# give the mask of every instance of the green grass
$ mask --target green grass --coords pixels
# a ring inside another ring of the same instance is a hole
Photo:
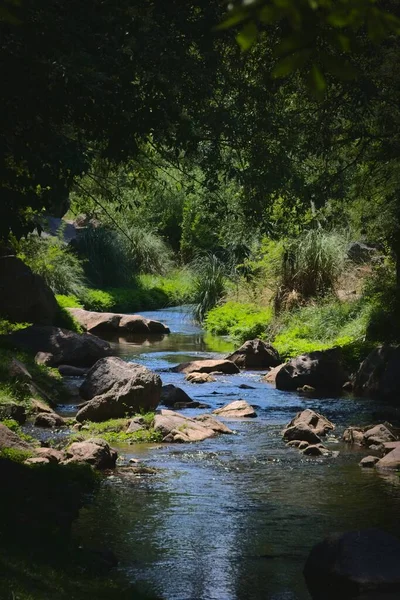
[[[154,412],[135,415],[142,417],[144,421],[144,429],[133,433],[125,433],[130,419],[125,418],[117,419],[112,419],[98,423],[86,421],[83,427],[72,439],[75,441],[92,437],[101,437],[111,444],[121,444],[144,443],[158,442],[162,441],[162,434],[153,430]]]
[[[5,319],[0,319],[0,335],[7,335],[12,333],[21,329],[23,329],[31,325],[31,323],[16,323],[9,321]]]
[[[272,319],[272,308],[260,308],[253,304],[245,304],[230,301],[223,305],[215,308],[208,312],[205,321],[205,327],[208,332],[214,335],[226,335],[238,342],[243,342],[249,339],[257,338],[266,338],[269,325]]]

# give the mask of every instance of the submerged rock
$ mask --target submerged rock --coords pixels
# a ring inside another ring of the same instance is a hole
[[[43,326],[37,326],[35,325],[15,332],[5,337],[8,341],[18,348],[36,353],[44,353],[47,355],[51,355],[49,365],[54,366],[65,364],[76,366],[90,367],[99,359],[111,354],[111,347],[107,342],[89,334],[78,334],[68,330],[57,327]]]
[[[331,350],[317,351],[302,355],[290,360],[277,372],[275,382],[277,389],[288,391],[294,391],[304,386],[310,386],[320,393],[327,394],[340,394],[347,377],[342,365],[340,349],[329,349]]]
[[[375,456],[370,455],[365,457],[360,461],[359,465],[364,468],[373,468],[375,465],[379,460],[379,458]]]
[[[97,362],[89,372],[86,379],[80,389],[82,397],[89,400],[77,413],[76,418],[79,421],[89,420],[94,421],[103,421],[113,418],[120,418],[138,413],[142,410],[146,412],[155,410],[159,404],[161,393],[161,380],[159,376],[142,365],[126,362],[116,357],[108,357]]]
[[[216,381],[215,377],[207,373],[203,373],[193,372],[194,373],[189,373],[185,378],[188,382],[196,384],[200,384],[205,383],[214,382]]]
[[[238,349],[226,358],[235,363],[239,368],[258,369],[274,367],[278,366],[280,362],[279,354],[274,347],[259,339],[255,339],[247,341]]]
[[[173,368],[172,371],[177,372],[182,372],[186,374],[194,373],[233,374],[239,373],[239,369],[231,360],[224,359],[208,360],[202,360],[182,363]]]
[[[237,400],[226,405],[213,411],[213,415],[214,414],[227,418],[253,418],[257,416],[257,414],[253,407],[247,402],[243,400]]]
[[[313,600],[336,600],[340,598],[355,598],[365,592],[367,599],[369,593],[377,594],[376,598],[385,598],[385,593],[396,593],[400,595],[400,541],[391,535],[378,529],[366,529],[339,534],[332,534],[323,541],[313,547],[305,564],[304,573],[307,585]]]

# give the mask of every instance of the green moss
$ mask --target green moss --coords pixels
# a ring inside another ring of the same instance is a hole
[[[21,329],[23,329],[31,325],[31,323],[17,323],[9,321],[5,319],[0,319],[0,335],[7,335],[12,333]]]
[[[101,437],[111,444],[121,444],[144,443],[158,442],[162,441],[162,434],[153,429],[154,416],[153,412],[135,415],[144,419],[143,429],[132,433],[127,433],[126,430],[130,419],[125,418],[119,419],[112,419],[98,423],[88,421],[84,423],[83,427],[77,434],[72,437],[73,441],[95,437]]]
[[[12,448],[4,448],[0,450],[0,460],[9,460],[18,463],[24,463],[25,459],[32,457],[34,453],[28,450],[23,450]]]
[[[215,335],[226,335],[239,342],[243,342],[248,339],[259,338],[266,338],[269,325],[272,319],[272,309],[268,308],[260,308],[253,304],[247,304],[234,302],[230,301],[223,305],[210,310],[205,320],[205,327],[208,332]]]

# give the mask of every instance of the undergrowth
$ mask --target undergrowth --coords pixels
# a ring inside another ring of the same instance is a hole
[[[254,304],[246,304],[230,301],[223,305],[215,308],[208,312],[205,321],[205,327],[208,332],[214,335],[226,335],[238,342],[243,342],[249,339],[257,338],[266,338],[269,325],[272,319],[272,308],[260,308]]]

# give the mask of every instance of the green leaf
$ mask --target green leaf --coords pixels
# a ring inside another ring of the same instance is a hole
[[[324,96],[327,84],[326,85],[326,80],[323,74],[317,65],[313,64],[310,71],[308,79],[309,88],[312,93],[317,100],[321,100]]]
[[[303,50],[283,58],[277,62],[273,69],[271,74],[273,78],[282,78],[287,76],[296,70],[302,68],[311,56],[311,50]]]
[[[257,38],[258,34],[258,29],[255,23],[253,21],[245,25],[245,26],[239,33],[236,37],[236,39],[240,46],[243,51],[247,51],[253,45]]]
[[[225,20],[214,28],[216,30],[224,30],[229,29],[235,26],[244,21],[248,18],[248,11],[241,9],[234,9],[228,16]]]

